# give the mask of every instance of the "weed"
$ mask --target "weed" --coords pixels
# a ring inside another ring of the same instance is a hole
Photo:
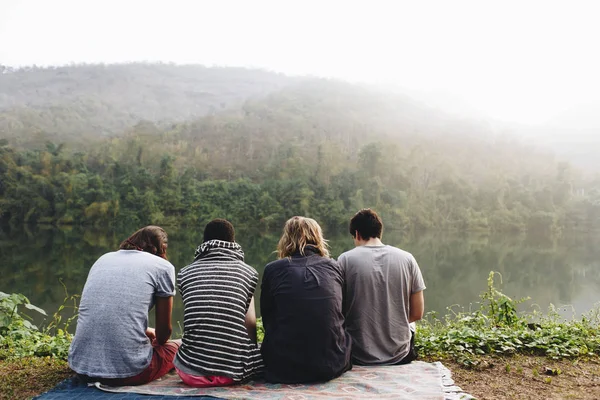
[[[517,373],[519,374],[523,374],[523,370],[522,366],[519,366],[516,370]]]

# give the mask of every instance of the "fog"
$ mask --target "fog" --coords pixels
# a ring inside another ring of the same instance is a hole
[[[157,1],[1,0],[0,5],[0,63],[12,66],[104,62],[157,61],[211,65],[257,67],[292,75],[313,75],[374,84],[402,91],[428,104],[455,114],[487,119],[493,123],[510,123],[514,132],[544,143],[562,142],[575,132],[579,140],[595,139],[600,128],[600,73],[600,54],[597,50],[600,26],[596,21],[600,5],[593,1],[566,2],[538,1],[519,2],[441,1],[295,1]]]

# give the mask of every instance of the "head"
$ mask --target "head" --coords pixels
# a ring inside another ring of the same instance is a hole
[[[143,251],[167,259],[167,254],[168,240],[167,235],[164,229],[158,226],[154,226],[150,225],[140,229],[134,233],[127,239],[121,243],[119,249],[124,250],[134,250]]]
[[[329,257],[328,245],[323,236],[322,230],[318,223],[313,219],[299,216],[296,216],[289,219],[284,226],[283,233],[277,247],[277,251],[279,258],[289,257],[298,251],[300,254],[305,255],[304,249],[306,245],[311,245],[315,247],[320,255],[325,257]]]
[[[383,228],[383,224],[381,219],[375,211],[369,208],[362,209],[355,214],[351,220],[349,226],[349,231],[353,238],[356,239],[368,240],[372,238],[376,238],[381,239]]]
[[[204,232],[204,236],[203,241],[206,242],[212,240],[218,240],[230,242],[235,242],[235,233],[233,225],[228,221],[224,219],[214,219],[208,223],[205,227]]]

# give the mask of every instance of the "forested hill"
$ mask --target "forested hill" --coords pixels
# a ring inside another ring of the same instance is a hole
[[[109,65],[84,65],[42,68],[11,69],[0,65],[0,137],[8,138],[14,144],[24,147],[40,146],[45,140],[79,142],[93,140],[99,136],[118,134],[144,120],[164,124],[193,119],[231,107],[238,106],[248,98],[261,97],[300,80],[261,70],[238,68],[210,68],[194,65],[151,64],[136,63]]]
[[[20,149],[5,141],[0,150],[0,219],[8,223],[37,222],[64,224],[200,224],[216,216],[231,219],[234,223],[259,227],[278,226],[292,215],[309,215],[327,226],[344,226],[357,208],[373,207],[382,213],[389,227],[415,229],[429,228],[495,230],[531,230],[555,232],[572,227],[589,229],[600,226],[600,181],[585,181],[566,163],[557,162],[553,156],[524,145],[509,136],[498,135],[483,123],[454,119],[421,106],[407,98],[341,82],[322,80],[304,80],[232,107],[190,121],[165,125],[145,122],[82,148],[73,149],[69,142],[50,142],[35,150]]]

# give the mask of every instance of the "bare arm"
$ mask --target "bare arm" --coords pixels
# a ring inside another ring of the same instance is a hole
[[[409,323],[422,319],[424,312],[424,299],[423,290],[415,293],[411,294],[410,298],[409,311]]]
[[[246,314],[244,323],[247,330],[249,336],[251,340],[255,343],[257,342],[256,321],[256,314],[255,309],[254,296],[252,296],[250,304],[248,310]]]
[[[173,297],[163,297],[155,296],[155,310],[156,328],[155,330],[157,343],[161,345],[167,342],[172,332],[171,318],[173,303]]]

